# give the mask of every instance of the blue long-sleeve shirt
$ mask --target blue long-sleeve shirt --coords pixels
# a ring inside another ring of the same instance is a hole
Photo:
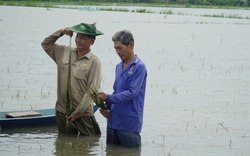
[[[141,132],[143,119],[143,115],[145,95],[146,87],[147,71],[144,62],[139,59],[136,54],[132,62],[128,65],[124,71],[122,71],[123,62],[121,61],[116,67],[116,76],[113,87],[114,91],[113,93],[107,96],[106,104],[108,109],[110,110],[108,121],[108,128],[133,132]]]

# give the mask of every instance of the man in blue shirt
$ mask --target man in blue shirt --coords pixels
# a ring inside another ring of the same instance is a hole
[[[141,147],[141,140],[140,133],[142,128],[144,104],[146,87],[147,71],[146,67],[144,63],[138,56],[134,54],[134,41],[132,33],[126,30],[124,30],[116,33],[112,38],[116,52],[122,61],[116,65],[116,71],[115,73],[116,77],[114,82],[113,89],[114,90],[112,94],[107,94],[103,92],[100,92],[98,97],[100,101],[105,101],[107,110],[100,109],[100,113],[104,116],[108,118],[107,133],[107,144],[112,144],[121,145],[125,147]]]

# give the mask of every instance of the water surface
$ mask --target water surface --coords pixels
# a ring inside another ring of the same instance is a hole
[[[108,93],[112,92],[112,86],[114,79],[114,67],[120,60],[115,52],[111,38],[115,32],[124,29],[132,30],[135,40],[135,53],[146,63],[148,71],[147,93],[146,98],[142,135],[142,146],[141,151],[130,150],[117,147],[107,147],[105,143],[106,139],[106,120],[97,112],[96,117],[102,131],[102,136],[96,137],[58,136],[55,126],[21,128],[19,129],[3,130],[0,135],[0,155],[40,155],[44,156],[53,155],[59,156],[64,155],[76,156],[83,155],[157,155],[167,155],[176,156],[185,155],[222,156],[250,155],[249,145],[250,141],[250,58],[249,31],[250,19],[244,19],[203,17],[201,15],[208,14],[212,15],[222,13],[227,15],[236,14],[242,17],[250,17],[250,10],[194,9],[173,9],[174,12],[183,12],[184,14],[165,15],[157,13],[146,14],[142,13],[101,11],[97,12],[86,12],[75,9],[53,9],[26,7],[18,7],[0,6],[0,26],[1,30],[0,43],[0,110],[27,110],[54,107],[56,99],[56,65],[41,48],[41,43],[44,38],[57,30],[83,22],[92,23],[97,21],[97,28],[104,32],[104,36],[98,36],[91,50],[101,59],[103,77],[102,90]],[[61,37],[57,43],[69,45],[70,41],[69,37]],[[156,12],[163,8],[155,8]],[[74,45],[74,38],[71,43]]]

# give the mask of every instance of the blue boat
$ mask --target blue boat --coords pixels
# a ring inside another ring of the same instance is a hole
[[[46,109],[40,109],[32,110],[14,111],[0,111],[0,130],[4,128],[13,128],[22,126],[35,125],[47,125],[56,124],[55,112],[55,108],[50,108]],[[39,114],[39,116],[13,117],[6,117],[8,113],[9,114],[13,114],[17,113],[21,114],[22,113],[27,113],[25,112],[32,114]],[[94,105],[93,108],[94,112],[96,112],[98,108],[98,106]]]
[[[86,7],[80,7],[79,10],[82,11],[99,11],[99,9],[98,8]]]

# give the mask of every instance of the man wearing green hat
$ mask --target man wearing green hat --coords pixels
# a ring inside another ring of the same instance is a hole
[[[89,135],[99,135],[101,134],[99,126],[94,116],[93,107],[93,103],[90,94],[89,90],[98,90],[100,86],[101,76],[101,64],[99,58],[93,54],[90,47],[94,44],[97,35],[103,35],[102,32],[97,30],[94,24],[81,23],[72,27],[68,27],[59,30],[55,32],[46,38],[44,40],[41,44],[46,53],[52,58],[57,65],[57,90],[56,113],[57,128],[60,133],[74,134]],[[76,48],[69,46],[56,44],[56,42],[61,36],[67,35],[71,37],[73,36],[73,32],[77,33],[75,39]]]

